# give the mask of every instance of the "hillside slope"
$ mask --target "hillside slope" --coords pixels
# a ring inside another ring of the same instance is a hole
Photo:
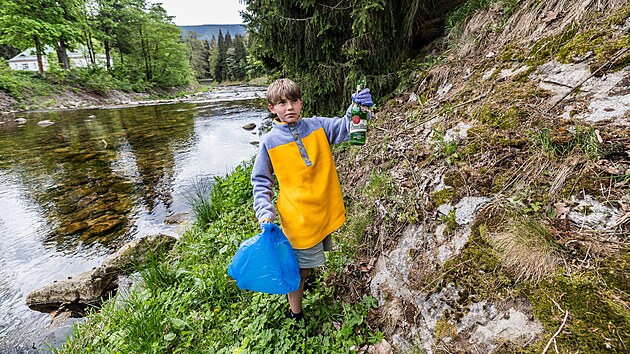
[[[379,300],[379,325],[396,352],[468,353],[507,352],[629,352],[630,344],[630,4],[624,0],[528,1],[509,7],[502,1],[474,14],[464,25],[451,31],[451,36],[432,46],[437,49],[419,62],[409,90],[381,106],[370,128],[368,144],[362,148],[337,151],[341,177],[348,202],[348,223],[343,232],[355,238],[362,255],[336,283],[345,285],[349,299],[369,292]]]

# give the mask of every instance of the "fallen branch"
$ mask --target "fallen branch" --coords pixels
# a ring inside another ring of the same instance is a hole
[[[602,65],[586,78],[584,79],[574,87],[567,93],[562,97],[551,107],[547,110],[547,114],[554,108],[562,101],[568,96],[581,86],[587,81],[594,76],[600,71],[604,68],[612,64],[620,58],[624,54],[630,49],[630,47],[626,47],[626,48],[616,55],[611,59],[607,62]]]
[[[562,323],[558,329],[550,339],[547,344],[542,353],[543,354],[545,354],[549,348],[551,344],[559,334],[565,325],[568,318],[569,312],[570,311],[566,310],[564,318]]]

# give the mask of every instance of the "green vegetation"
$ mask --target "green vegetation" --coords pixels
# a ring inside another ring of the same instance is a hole
[[[434,130],[433,133],[432,142],[437,151],[433,154],[437,158],[445,158],[446,163],[450,165],[457,161],[460,157],[457,151],[459,146],[458,142],[452,139],[448,140],[444,137],[444,133],[443,133],[438,130]]]
[[[539,130],[530,130],[529,133],[530,140],[535,148],[539,148],[545,156],[552,157],[561,157],[569,155],[570,153],[577,152],[590,159],[596,159],[600,157],[602,153],[599,139],[596,131],[594,127],[584,126],[576,125],[578,126],[562,126],[554,128],[542,128]]]
[[[304,115],[318,114],[325,115],[339,114],[341,107],[348,105],[348,97],[338,94],[342,92],[352,92],[358,79],[365,78],[369,87],[384,99],[397,88],[400,80],[412,72],[412,67],[403,65],[419,54],[421,46],[440,36],[443,31],[443,18],[458,4],[449,2],[438,6],[429,1],[404,0],[400,1],[369,0],[341,2],[337,5],[308,0],[274,3],[245,0],[246,8],[244,16],[247,27],[251,29],[252,53],[273,76],[288,76],[300,84],[304,93]],[[427,58],[427,65],[442,60],[439,56]]]
[[[250,182],[251,162],[237,167],[230,175],[215,180],[208,206],[206,201],[197,201],[205,205],[202,212],[209,214],[208,223],[200,222],[179,239],[175,249],[169,254],[158,255],[142,267],[139,278],[128,296],[118,295],[104,303],[102,308],[91,313],[86,322],[77,326],[71,339],[55,353],[165,353],[239,353],[243,352],[262,353],[344,353],[380,340],[383,335],[369,326],[366,320],[377,304],[373,297],[362,297],[355,302],[341,301],[335,283],[325,285],[327,277],[319,277],[320,285],[307,292],[304,302],[307,319],[306,323],[285,319],[285,312],[288,307],[286,296],[255,293],[238,289],[226,270],[240,242],[258,232],[257,225],[251,206],[252,198]],[[333,261],[332,267],[344,268],[341,263],[349,260],[336,250],[330,257]],[[337,239],[339,248],[345,248],[344,241]]]
[[[23,50],[34,47],[33,53],[38,59],[38,71],[42,86],[57,87],[55,91],[61,91],[70,87],[101,94],[114,90],[142,92],[160,91],[176,87],[180,88],[196,83],[196,79],[212,79],[216,82],[241,81],[264,74],[261,64],[249,55],[249,42],[244,36],[219,33],[218,37],[208,41],[199,40],[194,33],[188,33],[184,36],[160,4],[154,4],[141,0],[78,0],[46,1],[30,5],[14,0],[0,0],[0,42],[3,58],[9,58],[16,54],[16,48]],[[0,90],[22,103],[32,97],[36,98],[44,95],[40,91],[31,90],[35,77],[7,72],[7,62],[0,60]],[[73,67],[68,55],[70,49],[83,52],[88,60],[88,68]],[[44,58],[50,66],[44,71]]]

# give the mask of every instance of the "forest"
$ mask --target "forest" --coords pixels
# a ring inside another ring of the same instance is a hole
[[[208,41],[198,39],[193,32],[182,33],[160,4],[152,4],[142,0],[95,0],[29,1],[1,0],[0,5],[0,54],[5,60],[28,48],[34,48],[38,59],[39,76],[53,83],[67,83],[104,93],[112,89],[130,91],[143,92],[152,87],[162,88],[184,86],[195,82],[199,79],[211,79],[217,82],[230,81],[244,81],[247,75],[260,75],[257,67],[247,63],[247,38],[238,34],[222,33]],[[0,89],[18,99],[22,78],[26,73],[12,73],[4,60],[0,64]],[[90,64],[88,68],[72,68],[68,59],[68,52],[80,49],[86,53]],[[53,64],[46,73],[43,69],[42,58],[48,54],[48,62]],[[104,55],[104,60],[97,60],[99,55]]]
[[[338,92],[352,90],[358,78],[365,79],[382,97],[394,92],[400,83],[408,81],[409,60],[421,54],[423,46],[442,34],[445,27],[451,27],[474,9],[489,4],[492,0],[473,0],[456,10],[463,0],[452,0],[438,4],[431,1],[393,1],[375,0],[353,1],[302,1],[292,2],[244,1],[248,9],[242,14],[248,31],[247,36],[223,33],[210,41],[200,40],[191,32],[182,33],[162,7],[143,0],[48,0],[34,1],[0,0],[0,51],[5,59],[27,48],[35,48],[40,63],[48,48],[54,48],[52,72],[44,73],[41,64],[39,76],[51,76],[50,81],[73,84],[100,92],[114,89],[141,92],[153,87],[175,87],[188,85],[199,79],[211,79],[217,82],[246,80],[267,75],[272,78],[283,76],[291,77],[303,86],[305,94],[305,112],[331,115],[337,113],[341,101]],[[19,96],[20,77],[10,73],[4,62],[0,66],[0,89],[14,97]],[[66,52],[79,48],[88,52],[91,65],[88,69],[70,68]],[[104,64],[95,60],[99,54],[105,56]],[[503,0],[512,6],[516,0]]]

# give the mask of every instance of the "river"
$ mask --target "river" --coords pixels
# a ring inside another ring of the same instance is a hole
[[[189,202],[195,191],[210,186],[215,176],[225,175],[241,162],[251,158],[256,152],[255,142],[260,139],[258,129],[249,132],[241,127],[249,123],[260,124],[268,114],[254,98],[265,96],[262,87],[233,86],[218,89],[196,98],[195,102],[95,109],[63,110],[19,113],[18,118],[27,119],[21,125],[12,118],[0,119],[0,353],[47,353],[47,345],[58,346],[70,331],[71,321],[52,324],[51,316],[30,310],[25,304],[26,294],[51,282],[92,269],[124,243],[136,238],[157,233],[176,235],[178,226],[168,223],[169,218],[186,216],[190,209]],[[44,126],[37,123],[49,120],[55,124]]]

